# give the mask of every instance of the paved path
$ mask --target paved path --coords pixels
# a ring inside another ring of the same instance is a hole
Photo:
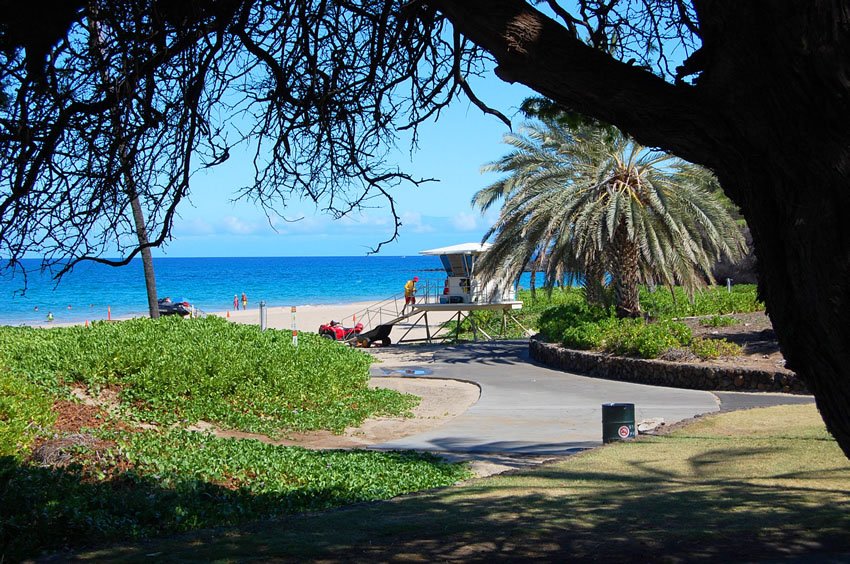
[[[601,444],[601,404],[612,402],[635,403],[635,421],[661,417],[668,424],[721,409],[721,400],[712,392],[650,386],[591,378],[548,368],[529,359],[527,341],[506,342],[479,343],[429,350],[418,364],[393,364],[392,360],[371,366],[372,377],[407,375],[425,378],[447,378],[473,382],[481,388],[481,398],[469,410],[436,429],[379,445],[379,449],[410,449],[461,454],[491,453],[512,456],[568,454]],[[811,400],[797,396],[750,394],[718,394],[741,407],[752,407],[756,399],[764,405]]]

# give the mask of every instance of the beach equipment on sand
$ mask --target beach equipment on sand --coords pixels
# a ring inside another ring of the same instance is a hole
[[[383,324],[385,325],[379,325],[375,328],[360,334],[356,339],[357,345],[366,348],[370,347],[375,343],[380,343],[382,347],[391,345],[390,335],[393,325]]]
[[[344,327],[339,322],[331,320],[329,323],[320,325],[318,329],[319,335],[328,339],[347,342],[352,345],[358,341],[358,336],[363,329],[363,324],[359,323],[352,327]]]
[[[188,301],[174,302],[169,297],[165,297],[158,300],[158,308],[160,316],[177,315],[184,317],[193,317],[193,311],[194,309]]]

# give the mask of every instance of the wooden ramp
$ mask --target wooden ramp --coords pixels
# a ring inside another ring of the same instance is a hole
[[[479,335],[488,341],[494,338],[478,326],[470,315],[472,311],[494,310],[503,312],[502,334],[508,318],[527,331],[510,312],[522,308],[522,302],[516,301],[510,302],[477,304],[463,303],[450,304],[427,302],[415,304],[404,309],[403,295],[396,295],[366,308],[352,315],[356,320],[364,325],[365,330],[361,332],[357,342],[361,346],[370,346],[376,344],[387,346],[393,343],[390,334],[395,327],[405,332],[393,342],[401,343],[445,341],[458,338],[461,324],[465,319],[469,319],[475,340],[479,340]]]

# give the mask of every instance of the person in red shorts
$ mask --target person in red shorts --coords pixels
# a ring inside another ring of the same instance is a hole
[[[401,313],[404,313],[408,305],[412,306],[415,302],[416,284],[419,280],[418,276],[414,276],[411,280],[408,280],[404,287],[404,291],[405,303]]]

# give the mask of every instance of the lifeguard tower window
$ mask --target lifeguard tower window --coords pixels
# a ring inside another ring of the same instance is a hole
[[[473,255],[469,254],[444,254],[440,256],[442,264],[448,275],[452,277],[468,277],[471,275],[473,268]]]

